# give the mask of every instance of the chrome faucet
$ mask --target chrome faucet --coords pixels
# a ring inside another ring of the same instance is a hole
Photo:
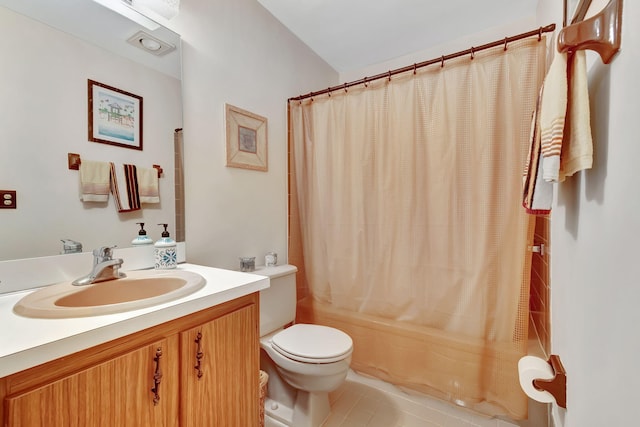
[[[112,255],[112,250],[115,246],[113,247],[103,247],[93,250],[93,254],[94,258],[92,271],[87,275],[77,279],[72,282],[73,285],[78,286],[87,285],[104,281],[118,279],[126,277],[126,275],[118,270],[123,265],[123,260],[118,258],[113,260]]]

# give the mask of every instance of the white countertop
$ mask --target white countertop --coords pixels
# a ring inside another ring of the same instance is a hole
[[[13,312],[13,306],[23,297],[34,290],[29,290],[4,294],[0,294],[0,319],[3,325],[0,337],[0,378],[55,359],[144,329],[238,298],[269,287],[269,278],[260,275],[189,264],[179,264],[178,270],[192,271],[203,276],[207,282],[203,288],[190,295],[159,305],[121,313],[87,317],[60,319],[39,319],[23,317]]]

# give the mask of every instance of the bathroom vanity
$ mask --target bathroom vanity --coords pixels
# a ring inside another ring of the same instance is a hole
[[[259,302],[258,291],[269,286],[269,279],[255,275],[185,264],[179,268],[200,273],[208,281],[204,288],[189,296],[154,307],[114,314],[72,319],[32,319],[5,312],[20,298],[19,294],[0,295],[0,318],[22,330],[13,340],[23,338],[22,343],[11,343],[0,337],[0,397],[4,403],[0,407],[0,418],[5,426],[225,426],[252,426],[258,424],[258,387],[259,357],[258,342]]]

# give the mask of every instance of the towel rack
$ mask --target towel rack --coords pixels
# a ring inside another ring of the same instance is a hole
[[[79,170],[80,165],[81,163],[81,159],[79,154],[75,153],[68,153],[68,169],[71,170]],[[158,176],[158,178],[160,178],[163,172],[163,170],[161,166],[153,163],[152,167],[157,170]]]
[[[561,30],[558,37],[558,51],[563,53],[587,49],[592,50],[598,53],[605,64],[609,64],[615,55],[620,50],[621,42],[622,10],[622,0],[610,0],[602,11],[586,20],[581,20],[584,16],[591,2],[581,2],[580,7],[575,16],[571,24]]]

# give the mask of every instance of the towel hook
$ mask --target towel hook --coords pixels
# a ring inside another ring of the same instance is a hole
[[[558,35],[557,48],[559,52],[566,52],[587,49],[597,52],[600,56],[604,64],[609,64],[620,49],[621,45],[622,29],[622,0],[610,0],[608,4],[598,13],[590,18],[570,25],[562,29]]]

